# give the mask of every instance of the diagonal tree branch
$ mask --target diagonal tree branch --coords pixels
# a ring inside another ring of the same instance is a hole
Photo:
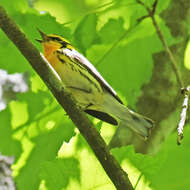
[[[34,69],[40,76],[49,88],[57,100],[60,104],[65,110],[70,117],[73,122],[77,127],[92,149],[100,162],[102,166],[118,190],[133,190],[133,188],[126,173],[122,169],[118,163],[110,153],[107,147],[105,142],[84,113],[77,107],[74,100],[68,91],[63,86],[62,82],[60,81],[52,70],[42,57],[39,52],[27,38],[23,32],[21,32],[17,25],[14,22],[7,14],[1,5],[0,8],[0,27],[8,37],[15,45],[20,51],[23,55],[28,61]]]

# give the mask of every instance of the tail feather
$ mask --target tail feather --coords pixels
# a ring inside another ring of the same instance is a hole
[[[116,117],[128,127],[133,130],[133,131],[146,139],[147,139],[153,126],[153,121],[150,119],[132,111],[133,110],[130,110],[125,106],[121,104],[111,96],[108,93],[107,96],[105,99],[104,103],[99,108],[99,110],[112,115]]]
[[[131,111],[132,110],[129,110],[130,116],[131,114],[131,119],[122,119],[121,122],[125,122],[126,126],[130,128],[135,132],[141,136],[146,139],[148,138],[151,132],[151,130],[153,126],[154,125],[152,120],[148,118],[136,113]]]

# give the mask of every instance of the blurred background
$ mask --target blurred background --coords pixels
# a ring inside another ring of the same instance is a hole
[[[90,118],[109,146],[112,153],[127,172],[132,183],[139,190],[170,190],[187,190],[190,184],[188,177],[190,153],[189,148],[190,142],[189,111],[184,132],[184,138],[181,146],[177,146],[177,133],[176,129],[179,121],[183,98],[169,59],[158,36],[150,18],[140,19],[148,14],[146,9],[135,0],[22,0],[1,0],[1,4],[10,16],[38,49],[42,51],[41,45],[34,40],[40,38],[36,27],[48,34],[52,33],[64,36],[68,40],[95,65],[102,75],[116,91],[128,107],[155,120],[155,127],[149,139],[145,141],[140,139],[128,129],[119,126],[119,128],[107,124],[91,117]],[[19,190],[53,190],[80,190],[86,190],[90,189],[99,190],[110,190],[115,189],[86,142],[58,104],[47,88],[25,59],[4,33],[0,30],[0,150],[1,154],[14,157],[12,168],[14,179]],[[168,46],[172,51],[176,60],[185,85],[189,85],[190,79],[189,75],[190,63],[190,45],[189,41],[190,27],[190,5],[188,0],[164,1],[159,0],[156,10],[155,17],[160,29],[163,34]],[[154,2],[153,0],[142,0],[150,9]]]

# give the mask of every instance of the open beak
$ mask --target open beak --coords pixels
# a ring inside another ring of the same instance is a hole
[[[42,38],[42,40],[36,39],[36,41],[38,41],[40,43],[47,41],[48,38],[46,34],[41,31],[41,30],[37,28],[37,29],[40,34]]]

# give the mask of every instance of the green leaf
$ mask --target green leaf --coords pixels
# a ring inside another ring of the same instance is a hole
[[[67,121],[62,119],[62,122],[56,122],[55,120],[55,126],[52,128],[41,129],[41,132],[37,127],[43,128],[41,127],[45,128],[44,122],[45,123],[47,127],[52,126],[48,123],[54,119],[49,114],[48,117],[43,119],[47,121],[39,121],[36,125],[32,125],[27,129],[29,137],[31,142],[34,146],[32,148],[24,150],[26,157],[22,158],[22,162],[26,162],[27,160],[27,164],[22,167],[19,172],[19,175],[15,178],[16,182],[19,189],[26,189],[30,190],[37,189],[40,183],[40,181],[39,172],[41,167],[46,161],[50,161],[54,160],[57,155],[58,151],[62,145],[63,141],[69,141],[70,139],[74,134],[72,125]],[[60,118],[60,114],[56,113],[54,114],[58,115]],[[38,125],[42,125],[43,126],[38,126]]]
[[[184,135],[185,137],[182,142],[182,146],[178,146],[176,142],[177,137],[177,133],[173,133],[165,142],[162,148],[165,151],[167,151],[167,158],[166,160],[159,171],[158,171],[156,175],[155,175],[150,178],[152,183],[153,188],[157,190],[167,189],[178,190],[187,190],[190,184],[187,175],[189,172],[189,159],[190,153],[189,149],[190,143],[190,130],[189,125],[187,125],[184,131]]]
[[[102,167],[94,154],[87,143],[84,139],[79,133],[77,136],[73,137],[71,141],[68,143],[64,143],[62,147],[59,152],[59,157],[64,160],[66,159],[70,159],[71,157],[77,160],[73,166],[72,167],[69,163],[68,166],[64,165],[63,168],[67,168],[64,170],[62,170],[62,176],[66,174],[64,173],[69,170],[68,169],[69,168],[71,175],[70,173],[71,178],[68,181],[69,176],[65,179],[61,179],[65,182],[59,182],[62,184],[62,188],[64,187],[63,185],[67,186],[63,189],[68,190],[73,189],[78,190],[91,189],[98,190],[107,189],[111,190],[115,190],[113,183],[112,183]],[[54,182],[52,182],[57,180],[57,176],[53,175],[53,179],[48,183],[51,183],[53,188],[53,186]],[[76,171],[77,177],[75,177],[74,176],[73,171]],[[80,148],[76,145],[81,144]],[[56,167],[59,168],[58,164]],[[76,166],[78,168],[73,168]],[[70,180],[73,179],[73,178],[74,177],[74,180]],[[79,174],[80,171],[80,176]]]
[[[14,135],[13,131],[11,127],[11,119],[10,121],[11,116],[11,112],[9,108],[7,108],[7,109],[0,112],[0,123],[1,121],[0,130],[0,150],[1,154],[5,155],[14,156],[16,162],[20,156],[22,152],[21,142],[16,139],[15,139],[13,135]]]
[[[18,11],[23,12],[28,11],[29,9],[28,5],[26,0],[15,0],[13,1],[1,0],[1,5],[3,5],[3,7],[7,10],[9,14],[13,14]]]
[[[134,166],[148,179],[149,179],[159,171],[165,161],[166,157],[166,152],[162,151],[163,152],[155,156],[144,155],[139,153],[135,153],[133,146],[127,146],[129,147],[115,148],[111,150],[111,151],[117,160],[121,163],[125,160],[126,160],[132,164]]]
[[[117,40],[124,34],[125,30],[123,27],[124,22],[123,18],[120,17],[119,19],[109,19],[107,23],[102,27],[99,33],[102,43],[108,44],[111,43],[111,44]]]
[[[97,37],[96,30],[97,21],[97,17],[96,14],[90,14],[86,16],[82,19],[82,20],[78,25],[74,33],[74,38],[78,48],[84,53],[94,42]]]
[[[44,162],[40,170],[40,178],[43,180],[45,180],[46,188],[47,186],[48,190],[60,190],[67,187],[71,182],[76,181],[79,185],[80,183],[80,176],[79,161],[76,159],[72,157],[68,158],[59,158],[54,161],[50,162]],[[51,175],[54,174],[56,175]]]

